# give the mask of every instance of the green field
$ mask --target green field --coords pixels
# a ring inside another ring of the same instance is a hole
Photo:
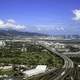
[[[41,46],[40,45],[28,44],[24,43],[27,45],[25,45],[26,51],[21,51],[21,50],[23,46],[21,44],[23,43],[8,43],[7,46],[3,47],[5,48],[0,48],[0,63],[4,63],[5,65],[8,64],[20,64],[25,65],[30,68],[30,66],[36,67],[34,66],[41,64],[42,66],[42,64],[46,65],[50,68],[54,68],[54,67],[58,68],[62,67],[63,63],[63,60],[59,57],[55,55],[52,55],[51,52],[50,52]],[[2,73],[4,73],[3,71]]]

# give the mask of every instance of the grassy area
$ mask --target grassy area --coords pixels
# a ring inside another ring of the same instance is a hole
[[[53,67],[57,67],[58,68],[62,67],[63,63],[63,60],[59,58],[61,57],[55,56],[57,55],[52,55],[51,52],[47,51],[43,51],[46,50],[42,47],[38,45],[28,44],[29,45],[26,44],[25,46],[27,50],[27,51],[22,52],[21,50],[22,48],[21,43],[19,43],[21,44],[17,43],[13,45],[13,42],[10,46],[10,43],[9,45],[5,47],[0,49],[0,63],[9,64],[24,64],[30,67],[31,66],[35,66],[41,64],[47,65],[48,67],[52,68]],[[8,74],[9,75],[14,73],[14,71],[10,70],[12,71],[4,70],[0,70],[0,74]]]
[[[80,63],[80,57],[71,57],[71,58],[74,62],[75,63]]]
[[[49,66],[53,66],[54,68],[54,66],[59,67],[62,65],[63,61],[60,59],[58,59],[60,58],[52,55],[49,55],[49,52],[43,52],[45,53],[41,52],[29,52],[27,53],[23,53],[15,57],[4,57],[0,58],[0,63],[4,63],[9,64],[7,63],[16,64],[24,64],[30,66],[30,65],[34,65],[45,64]]]
[[[12,70],[6,69],[8,70],[0,70],[0,75],[5,75],[3,74],[7,75],[11,75],[10,76],[14,74],[14,71]]]

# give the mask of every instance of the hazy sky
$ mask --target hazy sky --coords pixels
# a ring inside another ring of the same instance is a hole
[[[53,34],[80,34],[80,0],[0,0],[0,28],[10,28],[24,31],[39,32]]]

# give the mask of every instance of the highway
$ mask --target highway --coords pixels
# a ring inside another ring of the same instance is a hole
[[[73,63],[72,60],[67,57],[67,56],[65,56],[64,54],[61,54],[57,52],[56,50],[53,48],[52,47],[49,47],[49,45],[47,45],[47,43],[43,41],[43,42],[41,42],[39,41],[39,45],[40,45],[46,48],[48,50],[54,53],[53,54],[55,54],[59,56],[64,60],[64,64],[63,67],[60,69],[55,71],[52,71],[47,74],[47,76],[45,75],[43,77],[41,76],[41,78],[37,80],[63,80],[66,76],[70,74],[74,66],[73,66]],[[49,43],[48,44],[49,44]]]
[[[75,58],[77,58],[75,57],[80,58],[80,51],[78,52],[69,52],[61,53],[69,57],[71,57]]]
[[[64,80],[64,78],[72,72],[74,65],[71,59],[69,59],[66,55],[58,53],[55,49],[55,48],[50,47],[49,44],[51,44],[46,41],[30,40],[34,42],[34,43],[38,43],[37,44],[42,46],[51,52],[52,52],[53,56],[55,54],[62,58],[64,60],[64,64],[62,68],[59,69],[54,71],[55,70],[50,71],[38,76],[37,74],[36,77],[33,77],[35,78],[31,80]],[[23,40],[19,40],[22,42],[23,42]],[[26,42],[25,39],[24,42]],[[70,79],[73,80],[75,79]],[[13,39],[13,41],[14,41],[14,40]],[[15,39],[15,41],[16,41],[16,40]]]

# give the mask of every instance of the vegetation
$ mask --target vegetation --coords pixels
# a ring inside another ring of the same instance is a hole
[[[1,47],[0,50],[0,63],[4,63],[5,65],[8,64],[15,64],[13,65],[18,64],[24,64],[28,66],[29,67],[33,66],[34,67],[37,65],[42,64],[46,65],[51,68],[52,67],[58,67],[58,68],[62,66],[63,62],[64,61],[57,56],[55,55],[50,54],[52,53],[50,52],[41,46],[40,45],[36,45],[32,43],[28,43],[16,42],[8,42],[5,44],[8,44],[4,47]],[[2,71],[1,69],[0,73],[2,74],[6,74],[7,73],[12,74],[12,71]],[[14,70],[13,73],[16,73]]]
[[[71,57],[71,58],[74,62],[75,63],[80,63],[80,57],[75,58],[77,57]]]
[[[0,70],[0,75],[5,75],[3,74],[7,75],[11,75],[10,76],[14,74],[14,71],[12,70]]]
[[[54,66],[58,67],[59,64],[59,68],[61,64],[62,66],[62,60],[60,60],[60,58],[55,55],[50,54],[50,52],[46,50],[42,47],[38,45],[30,44],[26,44],[25,42],[26,45],[25,46],[27,50],[27,51],[22,52],[21,50],[23,46],[21,45],[22,43],[8,43],[6,47],[0,49],[0,63],[10,64],[8,63],[15,64],[24,64],[29,66],[32,65],[45,64],[49,66]],[[17,44],[17,46],[15,45]]]

